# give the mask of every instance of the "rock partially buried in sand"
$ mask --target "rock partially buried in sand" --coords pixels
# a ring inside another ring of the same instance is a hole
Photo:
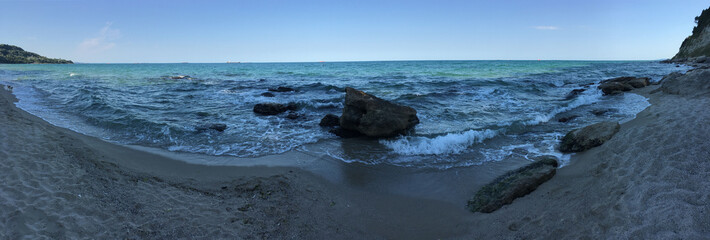
[[[322,118],[319,124],[320,126],[325,127],[335,127],[339,126],[340,117],[337,116],[333,114],[328,114]]]
[[[617,94],[623,92],[632,90],[635,88],[642,88],[650,85],[650,78],[624,77],[618,77],[620,78],[615,78],[602,81],[598,88],[601,89],[604,95]]]
[[[410,129],[420,122],[416,114],[416,110],[411,107],[395,104],[358,90],[348,87],[346,89],[345,105],[342,116],[340,118],[340,126],[345,129],[359,132],[370,137],[389,137],[401,134]]]
[[[559,150],[567,153],[574,152],[581,152],[600,145],[612,138],[612,136],[618,132],[621,126],[616,122],[602,122],[590,125],[583,128],[572,130],[562,138]]]
[[[673,76],[669,75],[664,79],[660,88],[663,92],[676,95],[685,96],[706,96],[710,95],[710,70],[706,69],[694,69],[684,74],[676,74]]]
[[[539,160],[521,168],[511,171],[497,178],[490,183],[482,187],[467,204],[468,209],[473,212],[478,212],[489,213],[495,211],[503,206],[511,203],[517,198],[522,197],[534,191],[537,187],[550,179],[555,175],[558,164],[557,159],[550,157],[545,157]]]

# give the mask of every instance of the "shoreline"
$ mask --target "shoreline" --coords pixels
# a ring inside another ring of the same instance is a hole
[[[234,237],[259,238],[322,238],[328,236],[361,236],[375,239],[388,237],[409,236],[449,237],[465,233],[463,229],[444,224],[468,214],[457,207],[444,202],[381,193],[375,194],[364,191],[336,186],[319,176],[299,168],[254,166],[246,167],[197,165],[110,143],[55,126],[14,106],[15,97],[5,90],[0,90],[1,124],[0,137],[14,141],[3,141],[0,147],[0,169],[8,174],[1,178],[5,183],[0,190],[8,194],[0,195],[0,215],[8,220],[1,222],[0,238],[19,238],[23,236],[59,238],[186,238],[224,238]],[[421,210],[412,213],[413,208]]]
[[[334,183],[330,175],[334,165],[313,164],[313,169],[305,170],[297,166],[209,166],[186,163],[172,156],[114,144],[55,126],[14,106],[15,97],[5,90],[0,91],[0,108],[4,116],[0,117],[0,137],[15,141],[3,141],[0,150],[0,170],[10,173],[2,179],[6,184],[0,188],[0,216],[5,218],[0,236],[11,238],[24,236],[59,238],[105,237],[110,238],[220,238],[231,237],[254,238],[404,238],[421,239],[444,238],[466,239],[517,238],[620,238],[643,237],[695,238],[709,235],[710,219],[707,215],[710,186],[702,182],[710,176],[710,164],[701,158],[710,156],[708,142],[696,137],[710,135],[710,129],[701,126],[710,119],[703,107],[710,103],[708,96],[688,97],[652,91],[662,86],[650,86],[633,92],[648,98],[651,105],[637,115],[635,119],[621,124],[621,129],[608,143],[571,157],[569,165],[559,169],[556,176],[533,192],[490,214],[469,213],[464,204],[387,192],[388,188],[376,191],[363,190],[372,179],[402,176],[386,170],[372,171],[369,166],[341,163],[340,175],[353,181],[350,185]],[[464,177],[460,186],[470,197],[480,186]],[[688,176],[664,162],[673,162],[692,174]],[[315,162],[319,160],[301,156],[306,161]],[[376,174],[360,176],[365,170]]]

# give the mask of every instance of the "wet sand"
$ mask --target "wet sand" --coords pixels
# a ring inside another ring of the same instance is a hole
[[[256,166],[251,161],[238,166],[208,166],[188,163],[180,156],[112,144],[53,126],[15,107],[13,95],[6,91],[0,91],[0,162],[0,220],[0,238],[131,238],[172,239],[177,238],[364,239],[524,239],[677,238],[692,239],[710,236],[710,185],[706,182],[710,175],[710,113],[706,110],[710,103],[710,92],[706,89],[691,89],[693,94],[674,95],[663,92],[650,93],[657,85],[635,92],[650,98],[651,105],[633,120],[623,124],[620,131],[604,145],[572,157],[569,165],[559,170],[556,176],[532,193],[490,214],[467,212],[464,201],[500,171],[522,165],[524,161],[487,164],[483,166],[435,171],[421,171],[404,168],[341,163],[327,157],[292,154],[271,156],[267,166]]]

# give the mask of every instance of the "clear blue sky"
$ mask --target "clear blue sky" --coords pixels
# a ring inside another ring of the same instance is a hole
[[[668,58],[675,54],[683,39],[689,35],[694,25],[693,18],[710,5],[710,0],[627,0],[575,1],[564,0],[418,1],[339,1],[335,0],[313,1],[274,1],[270,0],[236,1],[30,1],[0,0],[0,43],[14,44],[49,57],[59,57],[81,62],[208,62],[243,61],[254,62],[404,60],[552,59],[565,60],[635,60]]]

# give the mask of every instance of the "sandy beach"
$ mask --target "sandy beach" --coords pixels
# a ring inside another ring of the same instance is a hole
[[[619,132],[603,145],[573,156],[568,166],[558,169],[557,175],[530,194],[492,213],[471,213],[466,210],[464,201],[441,200],[364,190],[342,185],[297,166],[210,166],[191,164],[166,156],[117,145],[54,126],[13,106],[16,98],[7,90],[0,91],[0,178],[0,239],[218,239],[581,239],[700,239],[710,237],[710,185],[706,182],[710,175],[710,114],[706,109],[710,101],[710,70],[691,71],[693,81],[667,81],[662,85],[650,86],[633,92],[648,97],[652,105],[637,115],[636,119],[622,124]],[[474,193],[480,185],[472,184],[466,195]]]

